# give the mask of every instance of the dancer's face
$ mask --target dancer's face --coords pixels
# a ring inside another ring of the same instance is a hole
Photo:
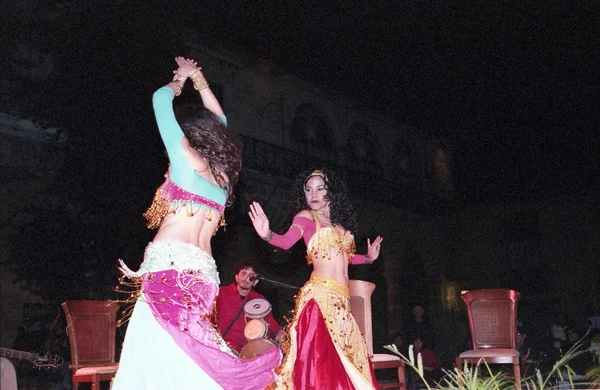
[[[326,199],[327,191],[325,183],[321,176],[311,176],[304,186],[304,190],[307,203],[312,210],[320,210],[324,208],[329,206],[329,201]]]

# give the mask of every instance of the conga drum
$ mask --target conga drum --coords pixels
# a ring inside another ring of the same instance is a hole
[[[245,316],[252,319],[264,318],[271,311],[271,307],[270,303],[266,300],[261,298],[256,298],[258,299],[253,299],[247,302],[244,306]]]
[[[250,341],[267,337],[268,331],[268,323],[263,318],[270,313],[271,309],[270,303],[267,300],[260,298],[249,300],[244,306],[246,320],[246,325],[244,329],[244,334],[247,340]]]
[[[264,338],[254,340],[250,341],[240,352],[240,358],[248,360],[260,355],[273,349],[278,348],[276,344],[269,340]]]
[[[245,338],[249,341],[255,340],[261,338],[266,338],[268,334],[268,324],[261,318],[257,319],[253,319],[247,322],[244,328],[244,334]]]

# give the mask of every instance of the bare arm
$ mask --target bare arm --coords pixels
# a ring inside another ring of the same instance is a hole
[[[204,107],[216,115],[223,115],[224,113],[217,99],[205,79],[200,67],[197,65],[196,61],[182,57],[176,57],[176,61],[179,67],[174,73],[185,81],[189,78],[194,83],[194,87],[198,90]]]

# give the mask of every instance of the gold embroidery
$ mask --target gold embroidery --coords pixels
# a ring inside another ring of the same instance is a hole
[[[314,234],[310,239],[307,245],[307,261],[310,265],[315,258],[323,258],[329,260],[343,253],[348,256],[348,261],[350,264],[356,249],[353,235],[346,230],[343,234],[334,226],[321,227],[316,211],[312,210],[311,213],[316,226],[316,230]]]
[[[303,286],[297,297],[292,319],[285,328],[286,335],[285,339],[290,341],[285,345],[284,351],[286,358],[277,371],[278,376],[276,388],[281,389],[293,389],[292,376],[292,370],[297,356],[296,331],[300,314],[308,303],[314,299],[318,305],[324,319],[332,340],[342,359],[346,358],[351,363],[359,370],[366,383],[370,387],[372,383],[369,365],[369,356],[366,344],[355,320],[351,313],[351,309],[348,286],[334,279],[325,277],[313,277]]]
[[[159,227],[162,223],[165,216],[169,211],[169,206],[168,202],[166,198],[162,196],[162,186],[156,190],[151,206],[148,209],[143,215],[147,220],[147,227],[150,229],[154,229]]]

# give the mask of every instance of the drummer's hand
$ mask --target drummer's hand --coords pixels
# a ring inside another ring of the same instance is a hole
[[[284,333],[284,332],[283,328],[281,328],[278,332],[275,338],[276,343],[277,343],[280,347],[283,341]]]
[[[260,237],[267,237],[269,233],[269,221],[262,208],[258,202],[252,202],[249,207],[250,208],[249,215],[250,218],[257,233]]]

